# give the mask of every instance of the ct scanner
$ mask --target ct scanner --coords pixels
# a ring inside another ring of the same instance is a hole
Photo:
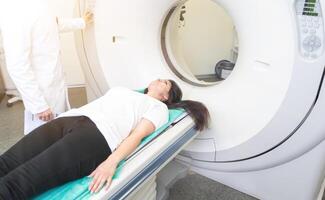
[[[76,33],[76,44],[87,82],[87,89],[89,101],[104,94],[110,87],[121,85],[136,89],[145,87],[150,81],[159,78],[169,78],[177,81],[183,89],[186,98],[203,102],[207,105],[211,113],[211,126],[209,130],[199,134],[194,131],[192,121],[188,116],[153,142],[128,160],[120,179],[114,182],[109,192],[101,192],[93,199],[158,199],[157,194],[158,182],[162,182],[158,172],[174,157],[172,162],[241,191],[261,199],[284,200],[291,199],[312,200],[318,197],[325,174],[325,83],[324,22],[325,0],[214,0],[226,10],[231,17],[238,33],[239,53],[235,68],[227,80],[220,83],[203,83],[178,70],[179,64],[171,52],[170,27],[169,19],[173,17],[178,7],[186,1],[166,0],[139,0],[135,1],[125,0],[82,0],[77,4],[76,14],[82,13],[87,9],[92,9],[95,14],[95,26],[82,33]],[[177,174],[177,169],[170,164],[165,169],[167,174]]]

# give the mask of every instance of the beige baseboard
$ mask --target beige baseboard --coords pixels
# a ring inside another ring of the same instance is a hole
[[[5,95],[5,88],[3,79],[1,71],[0,72],[0,103],[2,101]]]
[[[1,103],[4,98],[5,94],[4,93],[0,93],[0,101]]]

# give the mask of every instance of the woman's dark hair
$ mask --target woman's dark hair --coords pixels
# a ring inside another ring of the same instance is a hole
[[[193,119],[195,123],[196,127],[197,130],[201,131],[208,127],[210,116],[209,112],[205,105],[203,103],[195,101],[187,100],[182,101],[182,98],[183,94],[180,88],[175,81],[171,80],[169,80],[171,84],[171,88],[169,92],[169,96],[168,100],[164,102],[170,110],[171,109],[177,109],[181,108],[188,112],[189,114]],[[148,93],[148,89],[145,89],[144,93]]]

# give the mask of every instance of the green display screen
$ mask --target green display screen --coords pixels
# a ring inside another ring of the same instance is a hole
[[[318,13],[311,13],[303,12],[303,15],[310,16],[318,16]]]
[[[306,12],[310,11],[314,11],[314,8],[304,8],[303,12],[304,11],[305,12],[308,11]]]
[[[310,7],[313,8],[315,7],[315,4],[313,4],[305,3],[304,6],[306,8]]]
[[[316,1],[318,0],[305,0],[304,8],[303,9],[303,13],[301,14],[308,16],[317,16],[319,15],[315,9],[316,5]]]

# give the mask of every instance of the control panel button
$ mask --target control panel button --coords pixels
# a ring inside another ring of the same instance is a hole
[[[309,36],[305,38],[303,42],[303,46],[306,51],[311,52],[315,51],[321,47],[321,40],[318,36],[312,35],[313,36]]]
[[[312,53],[311,58],[316,59],[318,57],[317,54],[313,54]]]

